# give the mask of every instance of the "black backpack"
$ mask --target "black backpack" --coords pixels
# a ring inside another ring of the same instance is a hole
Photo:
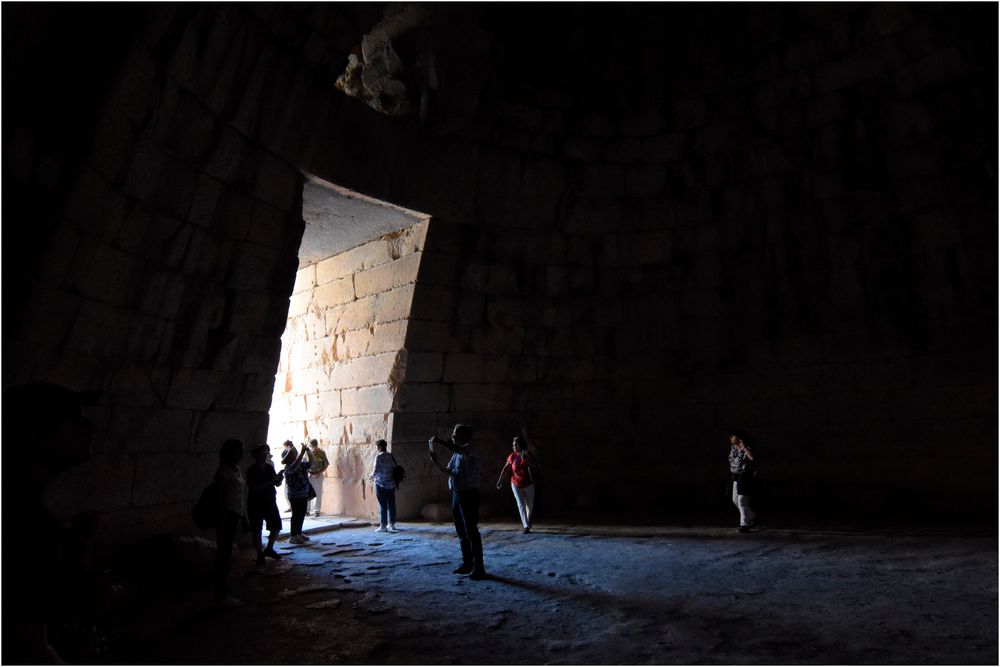
[[[397,463],[394,457],[392,459],[394,464],[393,471],[393,477],[395,485],[398,487],[403,479],[405,478],[405,469]]]
[[[214,480],[205,487],[200,497],[192,509],[191,512],[193,520],[197,527],[204,531],[216,527],[218,514],[219,498],[219,493],[218,486]]]

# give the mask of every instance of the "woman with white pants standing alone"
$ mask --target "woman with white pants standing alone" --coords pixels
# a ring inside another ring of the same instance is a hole
[[[740,432],[731,432],[729,439],[731,446],[729,454],[729,464],[732,483],[732,502],[738,509],[740,513],[740,532],[749,532],[755,525],[755,514],[750,505],[750,498],[753,492],[752,486],[756,472],[756,464],[752,453],[744,441],[746,437]]]
[[[497,482],[496,489],[501,490],[504,476],[509,468],[511,472],[511,486],[517,505],[523,527],[523,533],[528,534],[531,528],[531,516],[534,505],[535,487],[535,473],[538,469],[537,462],[531,453],[527,451],[528,446],[527,439],[517,435],[513,440],[512,447],[512,452],[508,457]]]

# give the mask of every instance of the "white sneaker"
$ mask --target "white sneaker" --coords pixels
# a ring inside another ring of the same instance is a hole
[[[380,527],[374,530],[376,531],[373,532],[380,533],[385,533],[389,531],[384,527]]]
[[[393,523],[394,524],[389,524],[389,532],[397,532],[397,529],[395,524]]]
[[[301,535],[292,535],[289,539],[289,543],[294,544],[305,544],[307,540]]]
[[[301,533],[300,536],[303,540],[308,541],[311,539],[310,536],[307,535],[303,533]]]

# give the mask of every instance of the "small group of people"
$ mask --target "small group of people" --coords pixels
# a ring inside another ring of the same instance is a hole
[[[280,561],[281,555],[273,548],[283,526],[277,503],[277,487],[284,483],[286,496],[292,510],[289,540],[290,544],[306,544],[310,538],[302,532],[309,501],[321,498],[322,476],[313,473],[313,465],[322,473],[328,466],[328,459],[315,439],[310,442],[311,449],[304,443],[297,449],[291,441],[285,441],[281,457],[282,469],[276,472],[269,445],[261,443],[249,450],[253,463],[243,472],[239,464],[244,457],[244,443],[237,439],[225,440],[220,450],[220,462],[214,478],[217,490],[218,510],[216,525],[217,551],[214,572],[216,600],[224,604],[239,604],[238,600],[228,596],[226,582],[233,544],[241,529],[251,534],[256,552],[256,565],[263,565],[268,557]],[[264,526],[268,533],[265,547],[262,536]]]
[[[434,436],[428,440],[429,456],[433,464],[448,477],[448,486],[452,493],[451,506],[456,533],[459,538],[462,560],[454,574],[468,574],[470,579],[479,580],[488,578],[485,568],[481,535],[479,531],[480,483],[481,457],[472,443],[472,427],[466,424],[455,424],[450,441],[445,441]],[[501,489],[504,477],[510,468],[511,474],[511,486],[518,508],[524,533],[529,533],[531,528],[531,518],[534,505],[534,485],[539,469],[536,459],[527,451],[528,439],[525,431],[524,436],[515,437],[512,444],[512,453],[508,457],[497,481],[497,490]],[[453,452],[446,465],[437,460],[435,445],[440,445]]]

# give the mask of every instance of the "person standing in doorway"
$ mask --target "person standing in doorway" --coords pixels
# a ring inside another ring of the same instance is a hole
[[[216,544],[217,548],[214,571],[215,579],[215,602],[222,606],[233,606],[242,604],[241,600],[228,596],[227,577],[234,543],[239,530],[246,527],[247,487],[244,475],[239,465],[244,453],[244,443],[237,439],[228,439],[221,445],[219,457],[219,465],[214,477],[218,492],[218,516],[216,526]]]
[[[368,478],[373,480],[380,513],[380,524],[376,532],[396,532],[396,504],[395,500],[396,486],[393,474],[393,470],[396,464],[393,455],[387,451],[387,443],[383,438],[375,442],[378,452],[373,463],[373,469]]]
[[[284,472],[286,495],[292,510],[289,542],[293,544],[304,544],[310,539],[302,533],[303,524],[309,499],[313,493],[308,475],[309,461],[303,459],[307,451],[307,446],[303,443],[299,452],[292,448],[286,448],[282,455],[282,462],[284,466]]]
[[[755,513],[750,505],[756,471],[756,463],[753,455],[745,441],[745,435],[739,431],[735,431],[730,434],[729,439],[731,445],[729,455],[729,463],[732,485],[732,501],[740,513],[740,526],[739,531],[744,533],[749,532],[755,527]]]
[[[284,463],[286,454],[290,451],[297,456],[297,452],[294,444],[292,440],[285,440],[283,443],[283,448],[279,459]],[[288,504],[283,511],[291,514],[292,509],[287,494],[287,488],[286,491],[286,501]]]
[[[455,424],[450,443],[441,440],[435,436],[428,441],[430,459],[436,467],[448,476],[448,486],[452,493],[452,509],[456,531],[459,539],[463,559],[461,565],[453,571],[457,574],[470,574],[470,579],[479,580],[487,578],[484,565],[482,541],[478,526],[480,501],[479,488],[481,463],[480,456],[472,444],[472,427],[462,424]],[[451,451],[452,455],[446,466],[438,461],[434,448],[435,444],[440,444]]]
[[[282,558],[273,548],[282,526],[280,515],[277,508],[275,487],[279,486],[283,480],[284,470],[276,473],[273,465],[269,460],[269,446],[264,443],[253,448],[250,453],[255,462],[247,469],[246,476],[248,489],[247,512],[257,554],[257,566],[263,565],[266,557],[277,559]],[[262,528],[266,521],[268,532],[267,548],[262,547]]]
[[[316,497],[310,501],[307,514],[311,513],[316,517],[320,516],[323,492],[323,481],[325,477],[325,473],[330,464],[327,455],[321,448],[318,440],[312,439],[310,443],[309,458],[310,456],[309,478]]]
[[[535,472],[537,468],[537,463],[532,455],[528,450],[527,440],[520,435],[513,438],[512,452],[508,457],[498,479],[496,487],[499,491],[502,487],[503,478],[509,468],[511,472],[511,488],[516,501],[523,528],[523,533],[530,533],[532,511],[534,506],[535,486]]]

